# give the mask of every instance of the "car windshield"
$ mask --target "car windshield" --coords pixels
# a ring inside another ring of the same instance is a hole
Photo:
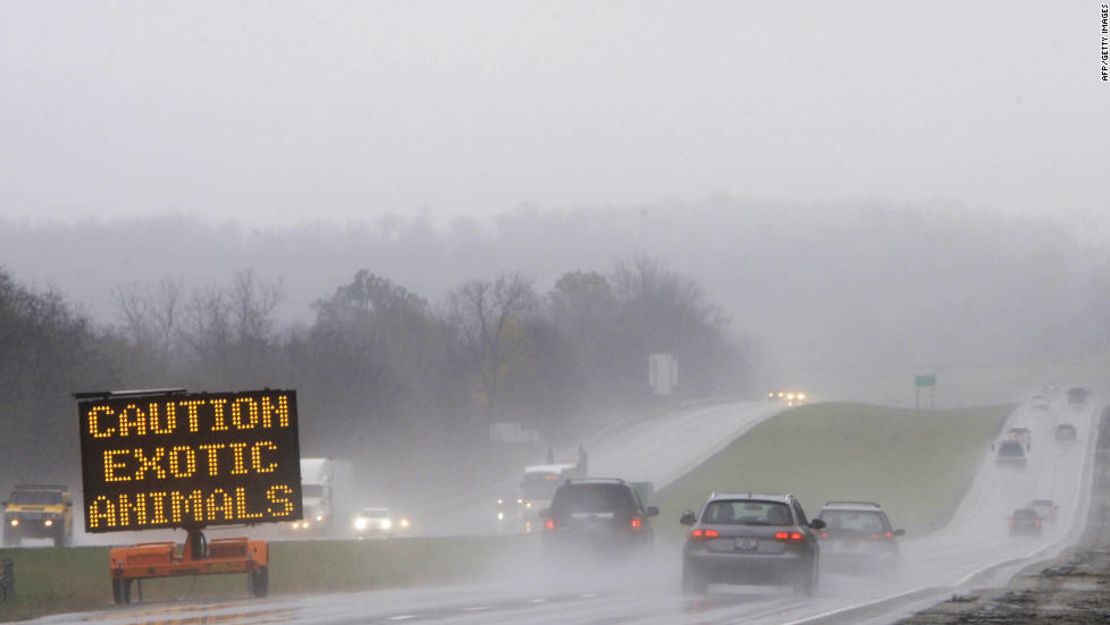
[[[363,516],[370,518],[384,518],[389,516],[389,511],[385,509],[365,509],[363,512]]]
[[[837,510],[823,510],[819,516],[826,524],[826,528],[831,531],[843,531],[867,533],[883,532],[889,530],[889,525],[882,513],[871,511]]]
[[[1022,447],[1015,442],[1006,442],[1001,445],[999,449],[999,455],[1006,457],[1020,457],[1024,455]]]
[[[635,512],[637,507],[635,498],[628,486],[621,484],[571,484],[563,487],[556,492],[551,508],[553,516],[564,516],[582,513],[608,513],[631,514]]]
[[[789,505],[779,502],[748,500],[718,500],[708,503],[702,517],[702,522],[710,524],[755,525],[789,525],[793,523]]]
[[[54,505],[62,503],[62,493],[55,491],[46,491],[16,490],[11,496],[10,501],[15,504],[38,505]]]
[[[1031,504],[1035,507],[1050,507],[1054,505],[1051,500],[1036,500]]]
[[[1014,519],[1035,519],[1039,517],[1035,510],[1031,509],[1019,509],[1014,512]]]

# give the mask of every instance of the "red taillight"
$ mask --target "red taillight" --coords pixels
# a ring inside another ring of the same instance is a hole
[[[884,531],[886,532],[876,533],[872,534],[872,538],[878,540],[891,540],[895,537],[893,531]]]
[[[802,542],[805,540],[805,536],[799,532],[793,532],[781,531],[774,534],[774,539],[789,542]]]
[[[554,531],[556,526],[554,518],[547,518],[544,522],[544,526],[545,530],[550,531]]]
[[[719,531],[712,529],[703,529],[699,528],[691,531],[690,537],[696,540],[705,540],[717,538],[720,536]]]
[[[1041,526],[1041,522],[1039,519],[1034,521],[1034,527],[1036,528],[1040,528]]]
[[[829,538],[830,534],[829,533],[825,531],[821,531],[820,533],[819,531],[819,536],[821,539],[825,539]]]
[[[643,526],[643,519],[639,517],[633,517],[630,522],[632,530],[640,530]]]

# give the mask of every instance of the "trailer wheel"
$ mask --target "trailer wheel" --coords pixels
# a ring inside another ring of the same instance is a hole
[[[249,573],[250,578],[251,594],[255,597],[266,597],[268,593],[268,566],[262,566]]]
[[[132,580],[113,577],[112,582],[113,595],[114,601],[117,605],[130,603],[130,592]]]

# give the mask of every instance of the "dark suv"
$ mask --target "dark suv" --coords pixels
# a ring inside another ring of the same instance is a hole
[[[539,512],[544,521],[543,535],[545,547],[563,550],[579,548],[593,554],[625,550],[649,549],[655,540],[649,518],[659,515],[658,507],[644,505],[634,488],[623,479],[583,478],[566,480],[553,495],[551,507]]]
[[[815,531],[825,527],[823,520],[808,521],[798,500],[790,494],[721,494],[713,493],[697,515],[689,509],[683,513],[680,523],[693,526],[683,549],[683,591],[688,594],[705,594],[710,583],[728,583],[752,585],[791,584],[799,595],[809,596],[814,593],[817,585],[820,549]]]
[[[832,501],[826,503],[817,517],[825,522],[825,528],[819,531],[825,564],[849,572],[873,573],[887,576],[896,573],[899,554],[897,539],[905,534],[904,530],[894,528],[888,517],[879,504],[872,502]]]

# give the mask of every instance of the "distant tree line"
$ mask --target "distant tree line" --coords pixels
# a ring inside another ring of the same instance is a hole
[[[354,456],[376,453],[401,457],[414,441],[440,449],[481,449],[492,422],[513,421],[553,439],[567,436],[588,419],[622,410],[638,410],[652,402],[646,373],[649,353],[673,352],[681,366],[680,397],[719,395],[736,391],[750,375],[750,353],[730,335],[728,321],[693,280],[669,270],[658,261],[643,258],[615,264],[610,272],[576,271],[563,274],[546,293],[524,274],[508,273],[458,284],[438,306],[383,276],[364,269],[314,303],[314,320],[308,325],[280,328],[273,315],[283,295],[280,283],[263,280],[251,271],[236,272],[226,284],[192,288],[175,279],[115,288],[118,323],[95,326],[55,292],[29,290],[0,268],[0,464],[4,482],[74,478],[77,474],[76,408],[69,393],[84,390],[180,386],[196,391],[278,387],[298,389],[302,416],[302,442],[307,452]]]

